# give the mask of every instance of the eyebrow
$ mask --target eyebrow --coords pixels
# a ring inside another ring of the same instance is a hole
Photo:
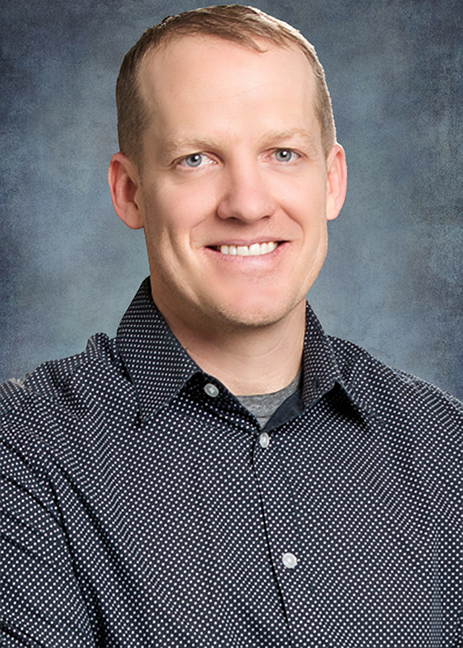
[[[161,159],[166,164],[170,164],[173,158],[181,154],[191,153],[205,151],[213,151],[221,146],[218,141],[210,138],[174,138],[168,137],[162,140],[161,149]],[[260,145],[264,147],[297,139],[301,139],[308,150],[309,155],[313,156],[317,156],[317,149],[313,135],[305,129],[301,128],[288,129],[290,130],[272,131],[264,134],[260,140]]]

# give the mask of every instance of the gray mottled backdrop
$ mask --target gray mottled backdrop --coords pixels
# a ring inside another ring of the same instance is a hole
[[[461,0],[253,0],[258,7],[297,26],[315,45],[324,66],[332,95],[340,142],[346,147],[349,169],[348,200],[339,218],[330,224],[330,248],[326,265],[308,297],[328,332],[361,344],[383,361],[421,376],[463,397],[462,308],[463,260],[462,170],[463,130],[463,37]],[[148,270],[142,233],[126,229],[113,214],[105,179],[109,156],[117,149],[114,86],[121,59],[145,27],[172,13],[195,7],[193,0],[40,0],[3,0],[1,12],[1,221],[0,225],[1,331],[0,378],[20,375],[45,360],[82,351],[88,336],[101,329],[113,336],[122,313]]]

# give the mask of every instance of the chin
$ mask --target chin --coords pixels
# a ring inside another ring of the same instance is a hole
[[[283,320],[291,314],[302,300],[295,300],[295,303],[276,304],[275,301],[265,304],[259,304],[253,303],[237,307],[236,303],[215,311],[215,320],[220,319],[226,327],[238,329],[256,329],[271,326]],[[303,299],[305,300],[305,294]]]

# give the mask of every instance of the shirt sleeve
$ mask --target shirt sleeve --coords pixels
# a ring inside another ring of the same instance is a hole
[[[96,645],[96,639],[75,573],[72,557],[51,486],[45,471],[38,468],[11,443],[2,441],[0,445],[0,500],[2,504],[0,542],[1,605],[0,644],[7,647],[76,647],[88,648]]]

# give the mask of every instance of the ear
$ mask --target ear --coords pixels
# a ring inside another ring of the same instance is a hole
[[[111,157],[108,173],[108,181],[110,189],[112,203],[115,211],[118,216],[126,225],[132,229],[139,229],[143,227],[143,221],[138,202],[138,191],[140,182],[137,167],[123,154],[119,152]]]
[[[346,194],[347,172],[345,153],[343,148],[340,144],[335,144],[329,153],[327,159],[327,203],[326,212],[327,220],[332,220],[336,218],[340,211],[345,199]]]

